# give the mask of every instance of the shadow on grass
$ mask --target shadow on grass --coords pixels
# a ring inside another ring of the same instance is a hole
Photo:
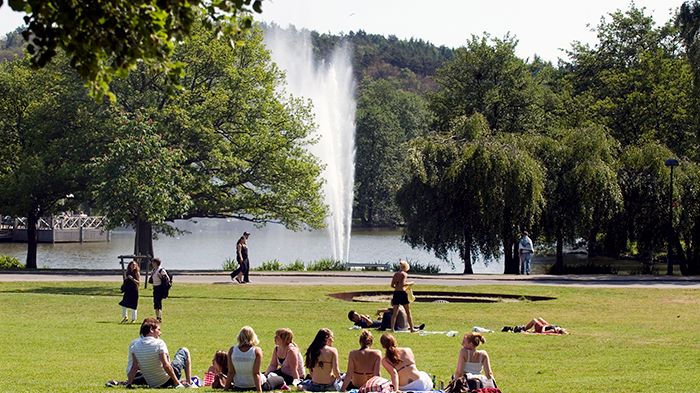
[[[91,287],[73,287],[45,286],[28,289],[17,289],[0,291],[0,293],[35,294],[57,295],[78,296],[98,296],[121,297],[122,293],[116,288],[111,288],[95,286]],[[240,301],[257,301],[282,302],[295,302],[299,299],[257,298],[208,296],[169,296],[168,299],[206,299]],[[139,298],[152,298],[150,290],[143,291]]]

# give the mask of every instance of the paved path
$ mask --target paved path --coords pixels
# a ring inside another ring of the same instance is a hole
[[[660,288],[693,288],[700,289],[700,277],[660,276],[617,276],[595,275],[573,275],[563,276],[541,275],[520,276],[510,275],[424,275],[410,274],[410,279],[420,285],[469,286],[476,285],[532,285],[598,287]],[[267,284],[272,285],[389,285],[391,272],[252,272],[250,278],[253,285]],[[54,281],[88,281],[121,282],[121,272],[117,270],[43,270],[30,272],[0,272],[0,282],[25,281],[49,282]],[[240,285],[232,282],[227,272],[216,271],[181,271],[173,270],[174,282],[213,284]]]

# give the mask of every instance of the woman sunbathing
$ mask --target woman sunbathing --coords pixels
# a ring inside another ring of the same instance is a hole
[[[303,390],[319,392],[330,391],[337,391],[334,383],[336,379],[340,377],[340,373],[338,365],[338,354],[337,349],[333,347],[334,336],[331,330],[325,328],[319,330],[313,341],[305,353],[305,360],[307,368],[311,370],[311,383],[302,386]]]
[[[303,378],[303,361],[301,357],[299,349],[293,340],[293,333],[291,329],[285,328],[281,328],[276,331],[274,340],[276,345],[273,351],[269,365],[266,371],[266,375],[273,373],[284,378],[286,385],[292,385],[293,380]]]
[[[462,348],[459,353],[457,364],[454,376],[455,379],[468,374],[468,378],[477,378],[481,380],[483,387],[495,387],[493,380],[493,373],[491,369],[489,356],[487,352],[483,350],[476,350],[480,343],[484,343],[486,339],[479,333],[474,333],[470,332],[464,335],[462,344]]]
[[[531,320],[527,325],[523,326],[516,326],[512,328],[512,331],[516,333],[522,332],[523,333],[553,334],[568,334],[567,330],[559,326],[550,324],[547,321],[540,317],[536,317]],[[529,330],[534,328],[534,332]]]
[[[395,389],[403,391],[425,391],[432,390],[433,386],[432,380],[428,374],[417,369],[414,355],[411,349],[407,347],[397,347],[397,342],[393,335],[386,333],[380,339],[382,347],[386,349],[386,355],[382,360],[382,364],[391,377],[391,381]]]
[[[360,345],[360,349],[351,351],[348,356],[348,361],[347,372],[342,387],[342,391],[353,389],[358,389],[363,386],[371,377],[380,375],[381,352],[371,348],[373,341],[373,335],[367,330],[362,330],[359,340]]]

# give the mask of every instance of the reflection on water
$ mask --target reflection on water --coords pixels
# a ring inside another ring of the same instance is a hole
[[[249,242],[251,266],[255,267],[269,260],[276,259],[286,265],[298,259],[307,262],[330,257],[332,253],[328,234],[319,231],[291,232],[278,225],[269,225],[263,228],[255,228],[252,224],[234,220],[212,219],[199,219],[195,222],[177,221],[177,227],[190,232],[173,238],[161,235],[154,243],[155,254],[162,259],[166,268],[189,270],[200,269],[220,269],[226,258],[235,258],[235,243],[244,231],[251,232]],[[117,255],[133,253],[134,232],[122,230],[112,232],[111,242],[87,243],[39,244],[37,265],[41,268],[115,269],[119,267]],[[380,230],[353,230],[351,239],[349,261],[359,263],[382,262],[397,262],[400,257],[418,263],[438,265],[443,272],[461,272],[463,267],[456,253],[451,256],[455,268],[436,258],[432,254],[422,250],[415,250],[400,240],[400,231]],[[23,262],[26,258],[26,243],[0,243],[0,255],[11,255]],[[503,273],[503,262],[491,261],[487,265],[480,261],[474,265],[474,273]]]

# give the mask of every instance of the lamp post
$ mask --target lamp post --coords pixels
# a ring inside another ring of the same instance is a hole
[[[670,168],[669,206],[668,213],[668,236],[667,240],[668,244],[667,255],[667,275],[673,275],[673,266],[671,257],[672,251],[672,243],[673,221],[673,175],[674,167],[679,166],[679,161],[672,158],[670,158],[665,161],[665,166]]]

